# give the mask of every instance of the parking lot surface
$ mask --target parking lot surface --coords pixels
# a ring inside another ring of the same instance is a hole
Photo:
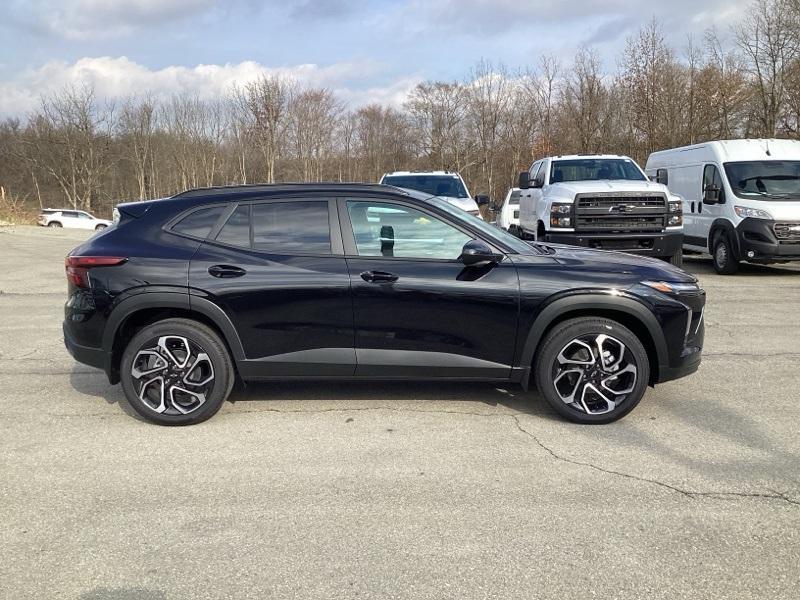
[[[625,420],[606,426],[577,426],[559,419],[535,393],[483,384],[287,383],[252,386],[240,391],[211,421],[188,428],[162,428],[133,418],[118,386],[110,386],[101,372],[75,363],[64,349],[60,330],[66,285],[62,257],[88,233],[26,227],[0,228],[0,548],[0,597],[108,599],[237,598],[796,598],[800,583],[800,396],[800,268],[745,266],[737,277],[717,277],[707,259],[687,259],[686,268],[699,276],[708,293],[706,346],[703,365],[696,376],[658,386]]]

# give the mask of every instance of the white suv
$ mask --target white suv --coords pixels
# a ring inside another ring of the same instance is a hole
[[[93,230],[103,230],[112,224],[110,220],[99,219],[87,212],[83,211],[68,209],[43,209],[39,215],[38,224],[45,227],[82,229]]]
[[[438,197],[459,208],[475,216],[480,216],[480,205],[489,204],[488,196],[481,195],[471,196],[463,179],[458,173],[446,171],[415,172],[405,171],[397,171],[384,174],[379,183],[386,185],[418,191]]]

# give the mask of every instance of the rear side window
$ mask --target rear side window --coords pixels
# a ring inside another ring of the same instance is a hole
[[[218,206],[201,209],[193,212],[182,219],[171,229],[177,233],[202,238],[206,238],[221,215],[223,210],[223,206]]]
[[[331,250],[328,201],[296,201],[294,202],[273,202],[253,205],[251,215],[253,234],[253,249],[280,254],[306,253],[311,254],[330,254]]]
[[[241,205],[231,215],[216,237],[216,241],[227,244],[243,247],[250,247],[250,205]]]

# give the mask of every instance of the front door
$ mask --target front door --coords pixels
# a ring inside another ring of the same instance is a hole
[[[348,269],[342,251],[335,200],[324,198],[292,198],[240,202],[222,227],[203,243],[191,261],[189,277],[190,292],[194,295],[206,297],[224,310],[239,334],[246,358],[238,367],[245,378],[301,376],[353,376],[355,369],[355,354],[353,346],[353,316]]]
[[[339,200],[339,211],[352,288],[357,364],[356,375],[379,377],[466,377],[507,379],[511,373],[518,318],[519,288],[516,269],[508,259],[489,267],[467,267],[458,259],[464,244],[475,236],[438,214],[394,199],[351,198]]]

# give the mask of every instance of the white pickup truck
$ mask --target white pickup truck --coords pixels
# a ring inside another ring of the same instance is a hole
[[[530,169],[520,174],[520,233],[523,238],[641,254],[662,258],[679,267],[682,263],[683,218],[681,198],[671,194],[666,186],[650,181],[640,167],[629,157],[611,155],[576,155],[543,158],[533,163]]]

